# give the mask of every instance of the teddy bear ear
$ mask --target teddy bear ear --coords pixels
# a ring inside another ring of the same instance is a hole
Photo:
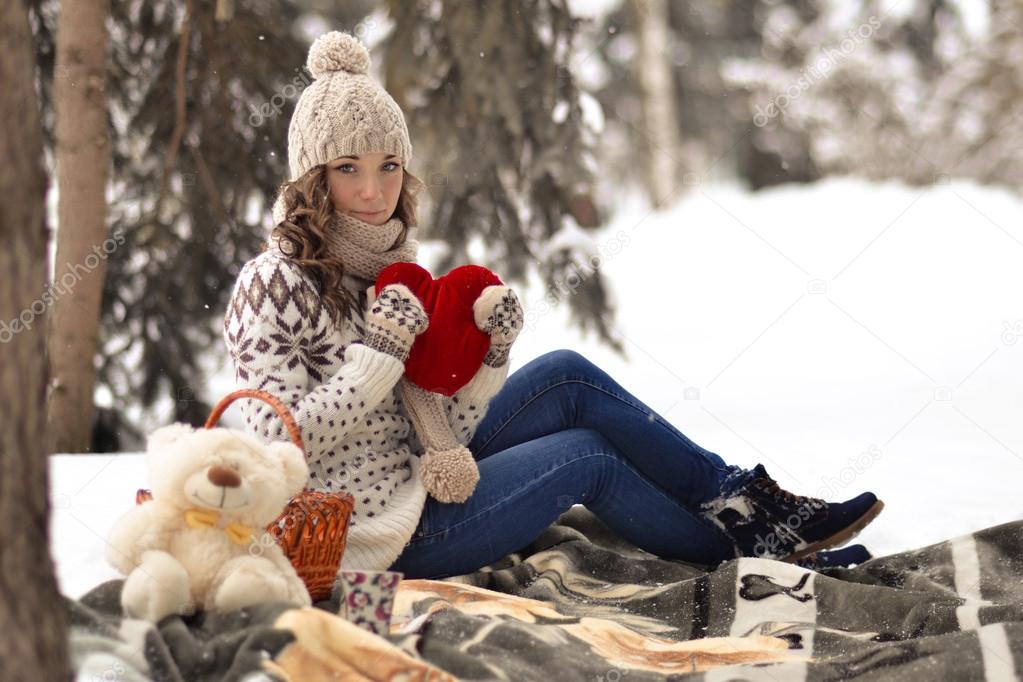
[[[185,423],[174,423],[169,425],[161,427],[150,433],[147,439],[147,451],[152,452],[172,443],[177,440],[194,432],[194,427]]]
[[[268,444],[271,456],[276,457],[281,464],[283,470],[288,491],[291,496],[297,495],[305,489],[309,475],[309,471],[302,449],[290,442],[278,441]]]

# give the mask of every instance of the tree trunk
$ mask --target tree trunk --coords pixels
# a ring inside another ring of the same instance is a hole
[[[647,192],[654,207],[661,207],[673,202],[678,193],[678,180],[683,176],[679,130],[672,73],[671,50],[668,38],[668,9],[666,0],[630,0],[632,15],[635,19],[638,50],[634,66],[639,86],[643,120],[640,132],[645,141],[645,170]]]
[[[109,0],[62,0],[58,22],[54,90],[57,184],[59,193],[57,246],[54,273],[55,300],[48,343],[54,381],[48,404],[48,452],[89,452],[93,418],[93,399],[96,370],[93,360],[97,352],[100,309],[107,257],[118,244],[107,237],[105,193],[111,158],[107,121],[106,90],[106,20],[109,13]]]
[[[7,398],[2,412],[0,460],[0,632],[4,633],[2,675],[4,681],[68,680],[67,627],[49,552],[49,515],[47,454],[44,441],[46,388],[48,376],[45,339],[47,303],[47,235],[45,219],[46,174],[43,165],[42,133],[34,82],[33,48],[25,0],[0,3],[0,138],[0,194],[6,201],[0,216],[0,273],[0,342],[5,350],[0,369],[0,389]]]

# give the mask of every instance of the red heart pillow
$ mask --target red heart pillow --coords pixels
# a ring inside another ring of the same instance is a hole
[[[476,265],[459,266],[437,279],[415,262],[398,262],[385,267],[377,278],[374,291],[379,292],[388,284],[399,283],[405,285],[421,302],[430,320],[428,328],[417,337],[405,365],[405,376],[413,383],[428,391],[450,396],[470,381],[479,369],[490,345],[490,337],[475,326],[473,305],[485,287],[503,284],[496,274],[484,267]]]

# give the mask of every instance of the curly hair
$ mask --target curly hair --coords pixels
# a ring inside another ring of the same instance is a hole
[[[278,237],[281,241],[281,248],[290,260],[303,269],[316,284],[322,303],[335,324],[350,317],[355,301],[353,294],[340,283],[346,269],[341,259],[327,255],[324,236],[331,223],[335,209],[330,196],[326,165],[321,164],[314,167],[296,180],[283,183],[279,190],[285,205],[285,219],[273,228],[269,238]],[[391,249],[406,242],[409,228],[417,225],[418,194],[424,186],[421,180],[405,169],[403,173],[403,181],[395,211],[389,218],[399,218],[405,225]],[[263,252],[271,246],[268,241],[262,247]]]

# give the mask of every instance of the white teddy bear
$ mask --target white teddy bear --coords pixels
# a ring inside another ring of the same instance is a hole
[[[127,576],[120,599],[126,616],[157,621],[170,614],[190,615],[197,609],[228,611],[270,600],[288,601],[304,607],[312,604],[308,591],[284,553],[264,528],[277,518],[289,500],[303,490],[309,473],[301,448],[289,442],[264,443],[239,430],[226,428],[196,429],[180,422],[154,430],[146,442],[152,499],[134,507],[116,522],[109,535],[106,555],[109,563]]]

